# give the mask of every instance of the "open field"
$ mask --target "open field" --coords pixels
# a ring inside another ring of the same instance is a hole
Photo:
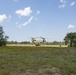
[[[19,46],[11,46],[7,47],[0,47],[0,75],[76,75],[76,48],[64,47],[66,48],[62,47],[37,47],[29,46],[31,47],[21,46],[23,47]]]
[[[33,46],[34,47],[36,45],[32,44],[7,44],[7,46]],[[68,47],[68,45],[60,45],[62,46],[58,45],[40,45],[40,47]]]

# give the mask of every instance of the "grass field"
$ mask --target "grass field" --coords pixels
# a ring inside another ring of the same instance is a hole
[[[25,47],[21,46],[23,47],[16,46],[18,47],[14,46],[9,46],[11,47],[0,47],[0,75],[76,75],[76,48],[64,47],[59,47],[61,48],[57,47]]]

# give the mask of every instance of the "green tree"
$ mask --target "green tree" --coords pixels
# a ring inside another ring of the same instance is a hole
[[[65,40],[65,44],[69,44],[70,47],[75,46],[76,46],[76,32],[70,32],[72,33],[67,33],[67,34],[64,39]]]
[[[2,25],[1,27],[0,25],[0,46],[6,45],[7,40],[8,38],[9,37],[5,35],[3,29]]]

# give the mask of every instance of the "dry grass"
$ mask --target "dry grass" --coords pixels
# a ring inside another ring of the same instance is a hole
[[[7,44],[7,46],[23,46],[32,47],[36,45],[32,44]],[[40,47],[68,47],[68,45],[60,45],[62,46],[58,45],[40,45]]]

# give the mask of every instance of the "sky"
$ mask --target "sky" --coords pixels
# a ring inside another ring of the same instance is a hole
[[[8,41],[19,41],[17,42],[26,41],[30,41],[31,39],[31,37],[42,37],[46,38],[46,41],[63,41],[64,38],[67,33],[72,32],[76,32],[76,0],[0,0],[0,25],[3,26],[3,29],[6,35],[10,36],[9,37]]]

